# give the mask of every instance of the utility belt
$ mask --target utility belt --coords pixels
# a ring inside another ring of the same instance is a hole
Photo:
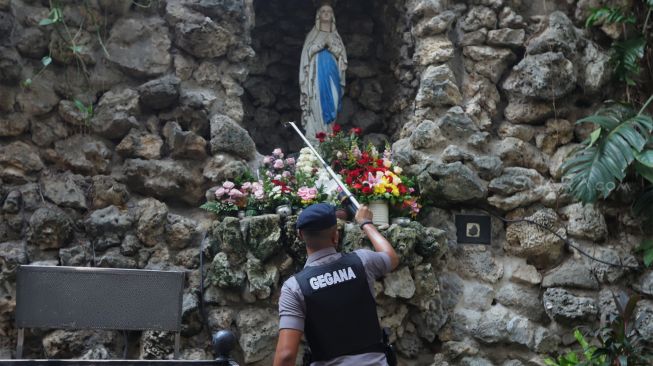
[[[387,362],[389,366],[397,366],[397,357],[395,347],[389,341],[389,339],[391,332],[389,328],[385,327],[383,330],[383,338],[381,343],[375,344],[371,346],[357,352],[354,354],[375,353],[384,353],[386,357]],[[302,365],[305,366],[309,366],[314,361],[309,347],[307,345],[304,350],[304,353]]]

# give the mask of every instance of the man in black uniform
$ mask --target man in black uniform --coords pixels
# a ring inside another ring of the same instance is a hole
[[[310,206],[302,211],[297,222],[298,235],[305,243],[308,256],[304,269],[287,280],[283,285],[279,301],[280,331],[273,366],[295,365],[301,337],[304,333],[312,354],[312,366],[348,365],[387,365],[381,329],[379,324],[373,292],[375,280],[396,268],[399,260],[392,246],[378,231],[372,223],[372,212],[365,206],[361,206],[356,215],[355,220],[373,244],[375,251],[363,249],[344,255],[335,250],[339,240],[334,206],[323,203]]]

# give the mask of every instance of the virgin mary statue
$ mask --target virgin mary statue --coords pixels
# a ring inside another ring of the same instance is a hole
[[[345,73],[347,66],[347,59],[344,45],[336,29],[335,20],[332,7],[328,5],[323,5],[318,9],[315,19],[315,25],[306,37],[301,54],[299,80],[301,92],[300,97],[300,104],[302,112],[302,123],[306,131],[306,136],[314,141],[317,133],[331,131],[331,125],[336,120],[337,114],[342,109],[342,100],[345,84]]]

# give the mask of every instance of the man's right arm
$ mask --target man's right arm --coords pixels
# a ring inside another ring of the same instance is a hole
[[[363,226],[363,230],[371,242],[376,252],[385,252],[390,258],[391,266],[391,270],[393,270],[399,265],[399,258],[391,244],[377,229],[373,224],[368,224]],[[366,221],[371,221],[373,217],[371,210],[365,205],[361,205],[356,214],[355,220],[359,225]]]

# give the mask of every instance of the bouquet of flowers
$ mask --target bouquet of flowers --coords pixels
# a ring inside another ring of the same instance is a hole
[[[414,217],[418,214],[421,207],[415,194],[414,183],[411,179],[403,175],[403,169],[392,161],[392,153],[390,145],[386,145],[382,154],[374,145],[369,144],[362,149],[358,137],[360,129],[353,129],[345,134],[337,124],[333,129],[334,133],[329,136],[315,136],[319,139],[321,138],[320,149],[331,161],[332,168],[344,177],[344,182],[359,201],[363,203],[380,200],[387,201],[394,210],[407,214]]]
[[[200,207],[217,214],[234,213],[247,207],[256,208],[260,208],[265,197],[263,186],[263,182],[259,181],[255,182],[245,182],[238,188],[235,182],[226,181],[215,190],[215,200],[207,202]]]

